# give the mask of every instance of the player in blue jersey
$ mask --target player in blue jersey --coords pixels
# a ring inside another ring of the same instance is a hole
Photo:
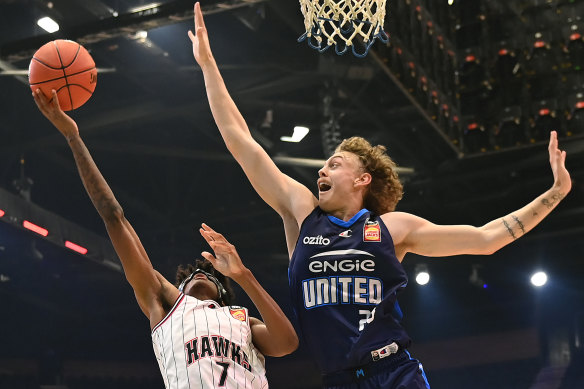
[[[241,166],[258,194],[282,217],[290,257],[289,274],[291,293],[300,333],[321,368],[325,388],[429,388],[428,382],[419,363],[406,352],[411,340],[401,325],[401,312],[395,295],[408,281],[401,263],[407,253],[439,257],[466,254],[491,254],[525,234],[545,218],[571,189],[571,180],[565,165],[566,153],[559,150],[556,131],[550,134],[549,155],[554,181],[552,187],[523,208],[479,227],[464,225],[437,225],[415,215],[393,211],[402,194],[402,187],[395,171],[395,165],[382,146],[372,146],[362,138],[356,137],[345,140],[319,171],[317,198],[303,185],[282,173],[262,148],[252,137],[245,121],[228,93],[212,54],[199,4],[195,6],[195,34],[189,31],[194,57],[202,69],[211,110],[227,147]]]

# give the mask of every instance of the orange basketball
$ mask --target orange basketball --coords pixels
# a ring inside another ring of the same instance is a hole
[[[34,54],[29,67],[29,84],[32,91],[40,89],[47,98],[51,98],[51,90],[54,89],[57,93],[61,108],[66,112],[77,108],[84,104],[92,95],[96,87],[97,71],[95,64],[91,56],[83,46],[73,41],[58,39],[44,45]]]

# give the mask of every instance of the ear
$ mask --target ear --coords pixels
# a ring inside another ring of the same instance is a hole
[[[370,184],[372,180],[372,177],[370,173],[365,172],[360,175],[355,179],[354,184],[356,186],[366,186]]]

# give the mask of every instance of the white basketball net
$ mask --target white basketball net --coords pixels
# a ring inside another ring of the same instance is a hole
[[[304,17],[305,33],[297,40],[300,42],[306,39],[310,47],[314,48],[322,52],[335,44],[335,50],[339,55],[344,54],[350,46],[354,54],[359,57],[364,57],[377,37],[385,43],[388,38],[383,29],[386,12],[386,0],[300,0],[301,11]],[[363,39],[364,52],[358,53],[352,40],[358,36]]]

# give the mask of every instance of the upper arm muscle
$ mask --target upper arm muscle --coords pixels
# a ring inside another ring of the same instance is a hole
[[[296,221],[301,221],[310,213],[317,203],[315,196],[305,186],[283,173],[260,145],[256,142],[250,136],[247,142],[243,143],[237,147],[237,151],[232,151],[238,162],[241,166],[253,187],[263,200],[279,214],[282,218],[292,215]]]
[[[439,257],[466,254],[483,254],[487,252],[487,243],[488,237],[483,229],[467,225],[437,225],[419,217],[410,214],[398,212],[393,212],[382,217],[393,237],[395,232],[394,244],[396,245],[396,252],[400,250],[403,254],[410,252],[421,255]]]
[[[123,217],[120,219],[106,223],[108,233],[116,251],[122,263],[125,275],[128,281],[131,285],[134,291],[139,304],[146,316],[150,317],[150,314],[155,305],[160,305],[160,297],[162,286],[142,245],[134,230],[128,221]]]

